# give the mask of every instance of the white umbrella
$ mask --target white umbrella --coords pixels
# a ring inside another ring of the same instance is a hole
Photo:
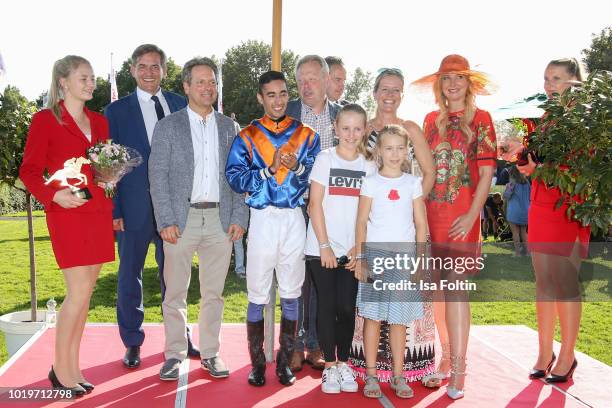
[[[492,118],[495,120],[504,120],[516,118],[539,118],[543,115],[544,110],[538,107],[547,100],[546,94],[538,93],[507,106],[496,109],[491,112]]]

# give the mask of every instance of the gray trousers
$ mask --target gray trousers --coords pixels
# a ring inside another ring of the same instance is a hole
[[[166,287],[165,297],[162,305],[164,318],[165,340],[165,359],[176,358],[182,360],[187,357],[187,297],[191,274],[191,269],[194,253],[198,253],[200,294],[199,331],[199,346],[202,358],[210,358],[218,353],[220,344],[219,336],[223,315],[224,301],[222,295],[231,257],[232,243],[229,237],[222,228],[218,208],[208,209],[198,209],[190,208],[185,229],[175,245],[164,241],[164,279]]]

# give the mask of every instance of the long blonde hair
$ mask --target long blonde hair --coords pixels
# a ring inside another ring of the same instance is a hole
[[[383,166],[382,158],[380,152],[382,148],[382,142],[383,138],[387,135],[395,135],[401,137],[405,145],[407,150],[409,145],[409,136],[407,130],[403,127],[399,125],[393,124],[385,125],[378,134],[376,141],[376,146],[374,154],[378,170],[382,170]],[[411,163],[406,156],[402,162],[401,167],[402,172],[406,173],[410,171],[411,167]]]
[[[448,102],[442,91],[442,75],[440,75],[434,83],[433,89],[436,101],[440,112],[435,122],[440,136],[442,139],[446,138],[449,118],[448,106]],[[459,128],[468,139],[468,143],[471,143],[474,135],[470,125],[471,124],[476,112],[475,99],[475,94],[472,88],[472,83],[468,76],[468,87],[465,98],[465,105],[464,114],[459,119]]]
[[[74,55],[68,55],[54,62],[52,73],[52,80],[49,90],[47,107],[51,110],[56,119],[61,123],[61,112],[59,104],[64,98],[64,94],[61,86],[60,79],[69,77],[70,73],[77,69],[80,65],[85,64],[91,68],[89,61],[82,57]]]

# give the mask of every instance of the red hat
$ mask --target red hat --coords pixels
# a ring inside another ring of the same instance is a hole
[[[413,82],[412,85],[418,88],[427,88],[429,91],[440,75],[449,73],[462,74],[468,76],[472,85],[473,92],[478,95],[490,95],[494,90],[494,86],[489,76],[483,72],[471,70],[468,60],[462,56],[455,54],[447,56],[443,59],[437,72],[426,76]]]

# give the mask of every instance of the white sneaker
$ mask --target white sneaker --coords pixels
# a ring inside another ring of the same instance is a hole
[[[345,363],[337,363],[337,369],[340,379],[340,385],[341,391],[346,392],[358,392],[358,385],[355,379],[354,371]]]
[[[340,376],[336,367],[332,366],[323,370],[322,379],[322,383],[321,388],[324,393],[333,394],[340,393],[341,389],[340,380]]]

